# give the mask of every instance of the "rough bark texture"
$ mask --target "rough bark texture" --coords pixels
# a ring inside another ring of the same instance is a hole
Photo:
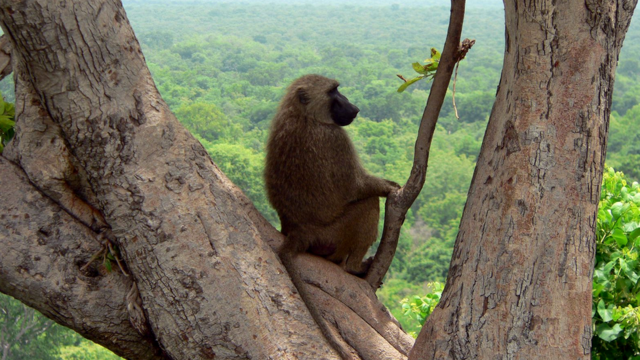
[[[7,192],[2,194],[0,245],[16,256],[0,258],[0,290],[27,303],[53,319],[131,359],[157,358],[165,355],[175,359],[337,359],[337,355],[322,336],[273,250],[283,238],[255,209],[243,193],[220,172],[197,141],[177,121],[157,92],[135,37],[119,0],[0,1],[0,24],[12,44],[16,86],[16,136],[3,155],[16,165],[0,158],[0,182]],[[322,310],[363,359],[405,359],[413,343],[359,279],[335,270],[333,263],[299,260],[326,307]],[[129,279],[118,273],[101,273],[98,264],[81,269],[98,250],[104,234],[113,234],[131,275]],[[125,299],[133,280],[137,286],[154,341],[141,337],[129,323]]]
[[[0,39],[0,80],[4,79],[7,76],[13,71],[12,68],[11,54],[12,48],[12,44],[9,38],[3,35]]]
[[[129,289],[130,281],[118,273],[107,274],[95,263],[81,271],[91,255],[101,250],[101,245],[92,231],[79,223],[60,207],[29,184],[25,174],[13,164],[0,156],[0,186],[4,189],[0,193],[0,246],[2,250],[2,260],[0,264],[0,291],[9,294],[23,294],[21,300],[28,305],[36,308],[46,316],[64,324],[73,323],[73,328],[82,335],[107,347],[122,356],[134,359],[161,359],[161,350],[153,341],[138,334],[129,322],[124,298]]]
[[[363,359],[401,359],[406,358],[414,344],[414,340],[402,330],[398,322],[377,299],[373,290],[367,281],[353,276],[344,271],[338,266],[323,266],[327,263],[321,258],[307,254],[301,254],[295,260],[304,281],[308,283],[308,290],[317,297],[324,316],[333,324],[345,340],[356,349]],[[320,278],[317,273],[317,269],[323,269],[323,273]],[[369,344],[368,347],[358,346],[359,342]]]
[[[636,1],[612,1],[604,2],[577,0],[558,1],[540,0],[536,1],[506,1],[506,51],[501,81],[470,190],[454,252],[446,287],[439,305],[423,328],[411,353],[410,359],[589,359],[592,333],[591,320],[592,277],[597,207],[603,168],[614,75],[617,59]]]

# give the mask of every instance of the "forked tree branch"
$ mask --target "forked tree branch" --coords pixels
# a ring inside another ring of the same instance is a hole
[[[162,351],[151,338],[140,335],[131,324],[124,299],[130,286],[119,272],[106,273],[94,265],[82,271],[80,269],[91,255],[100,248],[93,231],[74,218],[30,184],[25,173],[0,155],[0,186],[4,189],[0,193],[0,214],[11,221],[4,221],[0,229],[0,244],[3,254],[0,258],[0,292],[11,296],[36,309],[49,318],[112,350],[122,357],[146,360],[163,359]]]
[[[438,118],[455,65],[460,58],[459,48],[465,8],[465,0],[451,0],[451,11],[449,28],[441,58],[421,121],[415,147],[414,164],[409,178],[404,186],[396,192],[391,193],[387,199],[384,225],[381,242],[379,246],[366,278],[367,282],[375,289],[379,288],[395,254],[401,228],[407,212],[417,197],[423,187],[426,176],[430,147]]]

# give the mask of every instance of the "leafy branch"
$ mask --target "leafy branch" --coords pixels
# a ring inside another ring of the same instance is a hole
[[[440,61],[441,54],[436,48],[431,48],[431,58],[425,60],[425,65],[423,65],[418,62],[413,63],[412,66],[415,72],[418,73],[418,76],[408,80],[400,74],[396,75],[405,82],[398,88],[397,92],[401,93],[405,90],[411,85],[425,78],[430,80],[434,77]]]
[[[424,66],[418,62],[412,63],[412,67],[418,76],[407,80],[403,75],[399,74],[395,75],[405,82],[397,89],[397,92],[402,93],[411,85],[423,79],[432,80],[440,63],[441,53],[436,49],[431,47],[431,58],[426,59]],[[457,67],[461,61],[465,58],[467,53],[475,43],[476,40],[464,39],[459,47],[456,64],[456,69],[454,79],[454,92],[455,90],[455,82],[457,78]]]
[[[438,63],[438,69],[433,79],[433,84],[419,125],[414,154],[414,161],[410,176],[402,188],[389,194],[385,203],[385,217],[382,235],[378,248],[365,279],[375,291],[379,288],[395,254],[402,225],[408,210],[416,199],[425,183],[429,153],[438,118],[455,65],[459,61],[461,47],[460,40],[464,16],[465,0],[452,0],[450,21],[441,59]]]

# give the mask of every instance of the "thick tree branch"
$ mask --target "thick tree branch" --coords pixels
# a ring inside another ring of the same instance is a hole
[[[96,208],[98,202],[88,183],[88,178],[86,173],[68,147],[60,128],[51,118],[40,102],[40,100],[28,78],[24,63],[17,62],[15,68],[15,96],[16,115],[15,136],[5,148],[2,155],[22,168],[33,185],[83,224],[97,232],[107,229],[103,216]]]
[[[347,343],[357,351],[363,359],[405,359],[412,347],[414,342],[413,338],[405,333],[397,321],[378,300],[374,292],[367,282],[346,272],[342,268],[319,257],[308,254],[300,254],[293,259],[303,280],[308,284],[308,291],[314,295],[316,305],[321,311],[328,322],[333,324]]]
[[[366,278],[367,282],[375,289],[378,289],[393,259],[396,250],[401,228],[407,212],[419,194],[425,182],[430,148],[437,121],[455,65],[459,58],[459,49],[465,9],[465,0],[452,0],[450,20],[447,36],[441,58],[420,124],[415,149],[414,162],[410,176],[405,185],[396,192],[391,193],[386,201],[384,226],[381,241]]]
[[[84,271],[79,270],[101,246],[96,238],[96,234],[72,217],[31,185],[23,172],[4,158],[0,157],[0,218],[4,219],[0,228],[0,244],[3,254],[0,258],[0,292],[13,296],[30,306],[36,307],[44,315],[127,358],[144,359],[162,359],[161,350],[152,340],[142,337],[130,324],[125,301],[125,297],[129,289],[129,283],[119,272],[107,273],[97,265],[90,266]]]

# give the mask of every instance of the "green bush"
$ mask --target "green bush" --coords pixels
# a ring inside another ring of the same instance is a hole
[[[594,334],[592,346],[592,359],[640,359],[640,338],[638,334],[640,327],[640,268],[638,260],[640,243],[640,187],[636,181],[629,187],[622,172],[615,172],[611,167],[605,171],[597,220],[597,241],[593,285],[593,303],[592,313]]]
[[[444,284],[439,282],[432,282],[427,284],[428,288],[427,295],[423,296],[413,296],[410,298],[406,298],[401,301],[403,313],[405,316],[414,319],[419,323],[420,327],[422,326],[428,317],[433,311],[439,302],[444,288]],[[418,334],[409,330],[409,334],[415,338]]]

